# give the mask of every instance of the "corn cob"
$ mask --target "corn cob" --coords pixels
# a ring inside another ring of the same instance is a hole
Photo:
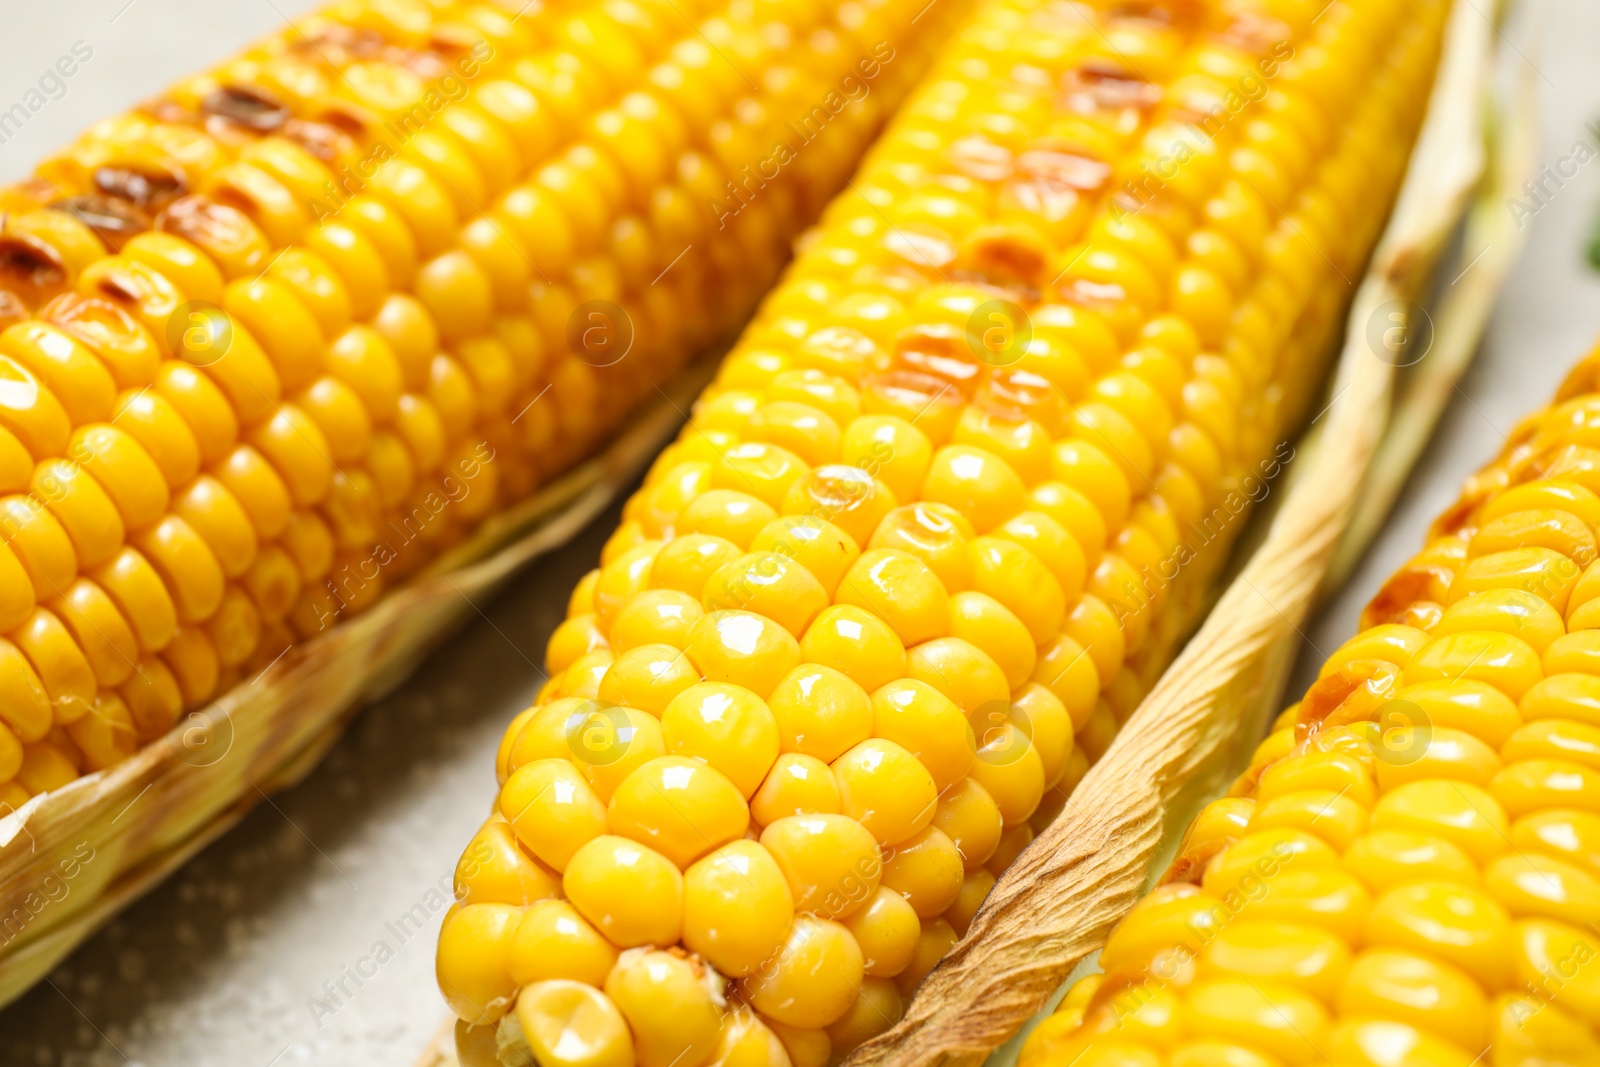
[[[999,0],[981,7],[901,113],[729,357],[680,438],[656,463],[548,644],[549,681],[503,736],[497,809],[464,852],[436,960],[440,987],[456,1014],[463,1062],[558,1065],[826,1064],[893,1024],[917,983],[965,928],[990,887],[1102,750],[1193,617],[1200,577],[1219,560],[1243,496],[1284,455],[1273,448],[1304,403],[1346,295],[1399,178],[1431,72],[1444,5],[1419,4],[1406,20],[1380,3],[1070,4]],[[1249,114],[1229,115],[1241,92],[1257,98]],[[1176,559],[1187,585],[1159,568]]]
[[[378,595],[487,516],[584,454],[687,355],[741,320],[774,276],[798,227],[818,213],[920,62],[916,48],[865,73],[859,54],[884,56],[937,26],[881,4],[620,0],[552,5],[359,0],[337,4],[131,112],[103,123],[0,198],[0,627],[0,802],[13,804],[124,758],[191,709]],[[770,176],[766,163],[790,113],[838,94],[841,83],[863,104],[830,112],[804,158]],[[722,206],[755,167],[763,188],[735,214]]]
[[[1600,916],[1600,786],[1595,709],[1600,691],[1600,570],[1595,563],[1600,514],[1600,456],[1591,437],[1600,406],[1599,348],[1570,375],[1553,405],[1519,425],[1498,460],[1469,480],[1459,501],[1434,522],[1426,547],[1387,582],[1363,612],[1361,632],[1331,655],[1301,701],[1285,710],[1228,796],[1207,806],[1189,828],[1165,878],[1112,933],[1101,955],[1102,974],[1080,980],[1024,1047],[1021,1067],[1063,1064],[1277,1065],[1286,1064],[1548,1067],[1600,1063],[1600,988],[1594,972]]]

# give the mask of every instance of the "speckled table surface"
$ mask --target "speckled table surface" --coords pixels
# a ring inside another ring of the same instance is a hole
[[[41,1067],[224,1065],[228,1067],[407,1067],[445,1014],[432,980],[432,948],[454,859],[490,804],[492,754],[503,724],[523,706],[542,678],[538,664],[574,579],[590,566],[618,516],[613,508],[570,546],[533,566],[471,625],[426,662],[398,694],[364,712],[319,768],[302,785],[259,806],[235,829],[90,940],[35,989],[0,1014],[0,1063]],[[1330,650],[1351,632],[1361,605],[1385,574],[1414,551],[1431,516],[1452,499],[1463,476],[1494,453],[1519,416],[1548,397],[1568,366],[1600,332],[1600,277],[1584,267],[1581,250],[1600,207],[1600,164],[1589,164],[1550,196],[1531,219],[1528,246],[1490,327],[1489,336],[1385,531],[1348,585],[1305,627],[1308,649]],[[0,179],[14,178],[82,127],[312,7],[308,0],[74,0],[59,4],[6,0],[0,44],[0,113],[21,101],[31,114],[18,130],[0,126]],[[1589,119],[1600,118],[1600,72],[1591,45],[1600,37],[1600,8],[1590,0],[1553,0],[1537,25],[1538,3],[1512,32],[1541,91],[1542,157],[1552,164],[1570,153]],[[75,47],[92,52],[58,83],[41,77]]]

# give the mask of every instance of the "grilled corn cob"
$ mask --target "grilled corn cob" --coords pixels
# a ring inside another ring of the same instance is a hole
[[[1595,707],[1600,706],[1600,570],[1596,564],[1600,509],[1600,456],[1592,437],[1600,412],[1600,349],[1572,373],[1554,404],[1519,425],[1498,460],[1469,480],[1459,501],[1432,526],[1426,548],[1388,581],[1362,614],[1362,631],[1329,657],[1301,702],[1285,710],[1228,797],[1209,805],[1189,828],[1164,882],[1111,934],[1099,961],[1105,973],[1081,980],[1023,1049],[1021,1065],[1296,1064],[1545,1067],[1600,1063],[1600,940],[1600,784]]]
[[[991,885],[1104,748],[1192,618],[1201,580],[1237,526],[1231,519],[1286,454],[1275,446],[1306,398],[1337,316],[1399,178],[1431,73],[1443,5],[1417,4],[1406,19],[1380,2],[1135,4],[997,0],[982,6],[908,103],[729,357],[679,440],[660,457],[548,644],[549,682],[506,732],[498,757],[498,808],[463,854],[436,964],[468,1063],[822,1066],[894,1024],[915,985],[962,932]]]
[[[582,455],[689,352],[740,321],[775,274],[799,225],[818,214],[920,63],[914,37],[938,26],[877,3],[621,0],[551,5],[356,0],[337,4],[90,133],[0,198],[0,677],[0,800],[13,804],[125,757],[194,707],[342,616],[356,611],[497,508]],[[772,172],[770,156],[801,104],[828,107],[804,158]]]

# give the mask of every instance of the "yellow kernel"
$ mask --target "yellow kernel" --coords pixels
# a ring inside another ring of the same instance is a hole
[[[750,801],[752,818],[759,825],[768,825],[783,817],[802,814],[826,814],[839,812],[840,802],[837,783],[828,765],[816,757],[788,751],[777,758],[767,776]]]
[[[1487,989],[1500,989],[1509,983],[1513,941],[1511,917],[1499,902],[1474,887],[1446,881],[1421,881],[1393,888],[1377,899],[1369,916],[1365,941],[1368,946],[1407,949],[1427,954],[1469,973]]]
[[[967,715],[975,720],[1009,707],[1010,690],[1002,670],[988,655],[972,644],[955,637],[945,637],[926,642],[908,650],[906,670],[908,677],[932,687],[953,702]]]
[[[807,515],[789,515],[775,520],[760,531],[750,545],[754,553],[774,553],[791,559],[817,580],[828,598],[832,597],[843,577],[861,553],[855,541],[849,534],[825,519]]]
[[[511,825],[519,840],[540,860],[558,871],[564,870],[572,855],[586,842],[604,832],[606,825],[606,809],[572,761],[542,758],[514,770],[501,790],[498,809]]]
[[[777,955],[775,965],[745,980],[745,993],[756,1010],[784,1025],[810,1029],[827,1026],[848,1012],[865,977],[862,951],[848,931],[838,923],[802,914],[796,918],[784,946]]]
[[[1512,854],[1499,857],[1487,865],[1484,872],[1484,887],[1515,916],[1543,916],[1578,924],[1586,923],[1600,905],[1600,879],[1590,872],[1563,860],[1536,854]]]
[[[721,1039],[710,1061],[711,1067],[797,1067],[795,1061],[773,1029],[747,1008],[734,1008],[723,1019]]]
[[[828,592],[809,571],[791,558],[776,552],[755,552],[723,566],[708,579],[702,594],[703,603],[709,611],[737,610],[753,612],[771,619],[797,638],[803,634],[815,616],[829,604]]]
[[[647,945],[670,946],[678,940],[681,930],[684,887],[681,873],[666,857],[629,839],[603,834],[587,842],[573,854],[564,871],[562,885],[566,898],[613,944],[626,948]]]
[[[1325,1042],[1330,1020],[1328,1011],[1314,999],[1277,983],[1227,980],[1198,983],[1186,996],[1186,1019],[1195,1035],[1240,1041],[1296,1064],[1315,1062]]]
[[[980,592],[968,590],[951,596],[951,635],[977,647],[999,666],[1010,689],[1018,688],[1030,679],[1037,661],[1037,651],[1031,635],[1016,615],[992,597]]]
[[[676,590],[700,600],[707,579],[720,568],[743,555],[738,545],[720,536],[698,533],[687,533],[668,542],[656,556],[650,571],[649,584],[651,588]]]
[[[938,790],[928,770],[905,748],[890,741],[875,738],[860,743],[835,760],[832,767],[839,786],[843,813],[861,823],[881,844],[893,845],[912,837],[931,822],[936,809]]]
[[[757,695],[736,685],[703,682],[683,691],[671,701],[661,716],[661,732],[668,752],[701,760],[727,776],[747,799],[754,794],[779,754],[779,728],[771,710]]]
[[[971,527],[961,514],[948,506],[918,501],[890,512],[879,525],[869,544],[870,549],[895,549],[908,553],[925,563],[948,592],[970,588],[973,572],[973,555],[971,545]]]
[[[1474,980],[1454,968],[1416,953],[1374,948],[1362,952],[1354,962],[1337,1001],[1341,1015],[1387,1018],[1415,1026],[1466,1048],[1483,1049],[1488,1035],[1489,1005],[1482,989]]]
[[[1120,529],[1128,514],[1131,497],[1129,482],[1121,467],[1096,446],[1085,441],[1072,440],[1057,443],[1053,457],[1053,472],[1055,479],[1088,499],[1108,530]]]
[[[599,987],[616,962],[618,950],[592,926],[569,901],[557,899],[535,901],[523,913],[510,946],[510,974],[519,987],[552,980],[574,981]]]
[[[958,940],[958,936],[948,922],[942,919],[936,919],[924,923],[910,962],[895,978],[903,994],[908,996],[914,991],[921,981],[948,953]]]
[[[598,699],[609,703],[638,709],[658,718],[674,697],[700,680],[698,673],[683,653],[670,645],[654,644],[635,647],[619,655],[608,666],[597,692]]]
[[[904,1010],[901,993],[894,982],[886,978],[865,977],[854,1001],[844,1014],[826,1028],[834,1049],[851,1049],[890,1029],[902,1017]]]
[[[809,470],[799,456],[777,446],[756,442],[733,445],[724,452],[712,470],[712,483],[714,487],[750,495],[774,509],[781,508],[790,487]]]
[[[991,453],[966,445],[949,445],[939,450],[934,457],[920,494],[920,499],[950,505],[967,518],[978,532],[985,532],[1002,524],[1023,510],[1026,505],[1026,488],[1016,472]]]
[[[1234,978],[1279,983],[1328,1003],[1336,995],[1351,965],[1351,951],[1338,937],[1313,927],[1285,923],[1236,921],[1221,928],[1202,950],[1198,968],[1199,978]]]
[[[984,868],[979,868],[965,872],[960,890],[955,900],[942,915],[960,935],[965,936],[979,910],[997,881],[996,876]]]
[[[706,680],[740,685],[764,698],[771,694],[783,677],[800,662],[799,644],[790,633],[765,617],[744,610],[711,611],[691,628],[685,652]]]
[[[683,533],[709,535],[732,543],[742,549],[748,550],[754,539],[778,514],[774,507],[736,484],[709,490],[703,493],[685,507],[679,518],[678,527]]]
[[[859,607],[871,612],[887,623],[903,644],[913,644],[945,635],[949,628],[949,599],[944,587],[925,564],[907,553],[891,549],[874,549],[862,555],[845,577],[836,596],[836,603]]]
[[[837,423],[825,413],[807,404],[780,400],[764,404],[753,413],[744,431],[748,439],[780,446],[800,457],[807,465],[816,466],[832,462],[839,457],[841,430]]]
[[[1013,541],[995,537],[982,537],[973,542],[974,567],[972,588],[991,597],[1015,614],[1032,635],[1034,642],[1041,644],[1059,634],[1065,617],[1066,602],[1061,586],[1047,568],[1030,552]]]
[[[663,644],[681,648],[686,645],[691,627],[705,614],[699,602],[685,592],[669,589],[646,589],[633,595],[613,617],[608,634],[610,648],[619,655],[642,645]]]
[[[628,1023],[609,997],[594,986],[571,980],[553,979],[533,983],[523,988],[516,999],[516,1018],[530,1049],[539,1062],[556,1067],[631,1067],[636,1063]]]
[[[1423,647],[1406,667],[1403,675],[1406,686],[1438,679],[1465,679],[1486,682],[1516,701],[1542,678],[1542,669],[1538,653],[1524,641],[1506,634],[1477,631],[1436,638]]]
[[[1377,830],[1353,840],[1346,854],[1345,865],[1375,892],[1382,892],[1408,882],[1424,879],[1446,880],[1465,885],[1475,885],[1478,880],[1477,866],[1460,848],[1441,838],[1425,834],[1396,830]]]
[[[921,936],[921,924],[915,911],[903,895],[890,888],[880,886],[870,894],[865,904],[843,921],[863,953],[865,974],[874,977],[892,978],[905,970],[917,949]]]
[[[864,608],[847,604],[836,604],[821,612],[803,637],[800,645],[804,662],[834,669],[865,690],[870,691],[904,674],[906,657],[903,640],[887,622]]]
[[[610,648],[605,634],[597,624],[596,617],[591,613],[569,616],[553,631],[546,650],[546,669],[553,675],[563,672],[581,657],[591,652]]]
[[[910,501],[917,497],[932,463],[934,449],[925,434],[905,420],[893,415],[861,415],[846,425],[839,444],[839,461],[866,471],[886,485],[897,500]]]
[[[655,557],[662,547],[661,543],[647,541],[633,547],[602,567],[594,590],[595,612],[599,626],[608,633],[617,615],[631,602],[634,596],[647,588]]]
[[[902,747],[916,757],[932,777],[936,791],[942,792],[965,777],[972,765],[976,745],[972,729],[962,709],[937,689],[923,681],[907,678],[883,686],[872,694],[872,734]]]
[[[895,846],[883,866],[882,884],[901,893],[921,918],[931,919],[946,911],[955,901],[961,890],[965,875],[961,854],[949,837],[935,827],[929,826],[919,833]]]
[[[1500,769],[1501,761],[1492,749],[1470,733],[1441,726],[1424,725],[1408,726],[1386,729],[1380,738],[1375,766],[1379,787],[1387,793],[1407,782],[1428,778],[1459,780],[1485,786]]]
[[[865,905],[880,883],[883,867],[876,841],[858,821],[840,814],[811,814],[783,817],[763,829],[761,843],[782,871],[794,899],[794,907],[801,912],[813,912],[826,918],[847,918]]]
[[[1531,919],[1517,923],[1513,929],[1516,940],[1512,961],[1518,986],[1524,989],[1545,991],[1539,999],[1546,1007],[1569,1011],[1585,1022],[1592,1020],[1600,1006],[1600,989],[1588,966],[1574,967],[1573,961],[1587,957],[1594,949],[1592,929],[1547,919]]]
[[[512,1007],[518,991],[510,973],[511,946],[522,909],[505,904],[485,903],[452,908],[446,915],[441,930],[436,959],[436,976],[451,1009],[458,1017],[477,1024],[494,1023]]]
[[[695,760],[669,755],[647,762],[623,780],[611,797],[605,823],[611,832],[648,845],[683,869],[702,855],[744,835],[749,823],[749,811],[738,788],[719,772]]]
[[[8,634],[9,640],[28,660],[49,696],[57,725],[68,725],[89,711],[93,703],[98,686],[92,667],[69,630],[55,614],[46,608],[40,607],[33,610],[24,621]]]
[[[1045,784],[1043,763],[1029,736],[1008,720],[999,724],[982,723],[976,757],[970,774],[993,798],[1008,828],[1026,820],[1038,806],[1042,798]]]
[[[795,480],[785,495],[781,508],[786,515],[806,515],[826,521],[838,527],[858,545],[869,541],[883,519],[897,505],[894,496],[882,482],[875,480],[869,472],[854,466],[834,464],[814,468]]]
[[[785,939],[794,914],[794,899],[783,871],[765,846],[742,839],[728,843],[690,866],[684,874],[683,939],[685,946],[703,957],[722,973],[736,978],[748,975],[770,959]]]
[[[1470,783],[1444,780],[1422,780],[1408,783],[1384,795],[1372,811],[1371,826],[1373,830],[1395,829],[1436,836],[1460,848],[1477,862],[1484,862],[1501,852],[1508,828],[1506,812],[1493,795]]]
[[[559,895],[559,882],[519,847],[509,824],[494,819],[483,826],[468,845],[457,864],[454,879],[456,898],[461,904],[492,903],[524,905]]]

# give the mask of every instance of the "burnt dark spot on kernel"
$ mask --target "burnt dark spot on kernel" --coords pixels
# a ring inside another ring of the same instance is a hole
[[[229,86],[217,89],[206,96],[202,106],[206,115],[221,118],[255,132],[265,134],[276,132],[288,122],[290,115],[288,107],[263,90],[240,86]]]
[[[151,228],[151,219],[145,212],[125,201],[99,194],[85,194],[59,200],[48,205],[50,209],[72,216],[93,230],[111,252],[118,253],[129,239]]]
[[[283,136],[301,147],[325,164],[332,165],[338,161],[343,150],[352,148],[350,132],[330,122],[316,122],[290,118],[283,128]]]
[[[103,166],[96,170],[93,177],[95,188],[102,194],[125,202],[145,211],[156,210],[187,192],[187,183],[181,176],[164,172],[150,172],[127,166]]]
[[[38,306],[67,288],[70,280],[66,266],[56,251],[33,237],[23,234],[10,233],[0,235],[0,285],[29,307]]]

